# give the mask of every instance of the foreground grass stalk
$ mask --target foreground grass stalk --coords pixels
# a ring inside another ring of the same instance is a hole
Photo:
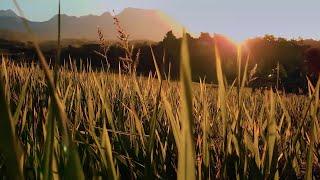
[[[275,119],[275,101],[274,94],[271,89],[269,92],[269,104],[270,102],[269,117],[267,123],[267,144],[268,154],[267,167],[267,171],[266,173],[267,177],[270,176],[271,171],[276,165],[274,161],[274,155],[277,139],[277,129]]]
[[[320,75],[316,87],[314,91],[315,95],[315,97],[314,101],[312,105],[312,110],[310,111],[311,121],[311,129],[310,136],[311,136],[308,150],[307,159],[307,163],[306,174],[305,179],[310,180],[314,179],[313,178],[313,166],[314,152],[314,148],[316,141],[317,134],[316,125],[316,121],[318,120],[317,116],[319,104],[319,100],[320,84]]]
[[[43,173],[43,177],[41,177],[45,180],[48,180],[52,178],[52,168],[53,158],[54,144],[54,140],[55,122],[53,118],[54,108],[53,110],[52,105],[49,105],[49,110],[46,122],[47,124],[47,133],[46,137],[44,153],[42,161]]]
[[[181,70],[180,74],[181,88],[181,120],[180,118],[181,126],[181,135],[180,148],[178,162],[178,179],[182,180],[187,179],[191,179],[189,180],[195,179],[195,156],[193,140],[193,127],[192,106],[192,102],[191,71],[190,66],[189,53],[186,34],[184,32],[181,48]]]
[[[24,160],[22,148],[19,140],[17,137],[15,130],[15,126],[12,119],[10,109],[6,99],[7,95],[6,94],[6,84],[4,81],[4,71],[5,61],[3,60],[1,69],[0,74],[0,115],[1,119],[0,130],[0,152],[4,155],[9,175],[9,178],[14,179],[23,179],[23,162]]]
[[[226,164],[228,148],[228,123],[226,111],[226,92],[225,85],[222,68],[221,61],[221,59],[217,43],[215,45],[216,66],[216,70],[219,88],[218,86],[218,97],[217,104],[219,112],[219,117],[222,123],[222,134],[223,140],[222,147],[223,151],[222,152],[224,157],[222,173],[225,178],[227,177],[227,164]]]
[[[31,28],[29,27],[28,23],[25,18],[24,14],[16,0],[13,0],[14,3],[18,11],[22,21],[29,34],[33,37],[32,42],[35,48],[37,53],[47,81],[52,99],[53,99],[53,103],[58,112],[57,117],[59,126],[62,133],[63,143],[64,141],[63,148],[67,152],[68,156],[68,160],[66,166],[68,167],[67,170],[67,175],[70,176],[75,177],[78,179],[84,179],[84,177],[83,173],[78,154],[75,148],[76,148],[72,141],[72,137],[71,136],[68,132],[67,123],[68,119],[66,114],[64,110],[64,107],[60,100],[60,98],[58,95],[54,81],[54,78],[50,72],[49,67],[42,52],[36,39],[32,32]]]

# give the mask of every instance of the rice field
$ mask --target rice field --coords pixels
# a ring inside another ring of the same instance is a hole
[[[164,80],[157,68],[157,74],[146,77],[139,77],[134,74],[113,73],[106,71],[94,72],[89,66],[83,69],[73,66],[57,68],[53,71],[47,67],[36,64],[31,65],[17,64],[2,58],[1,75],[0,115],[1,119],[0,134],[0,175],[2,179],[62,179],[74,177],[80,179],[223,179],[319,179],[319,159],[320,155],[319,134],[319,82],[316,86],[309,83],[309,95],[301,96],[274,91],[252,91],[245,87],[247,74],[246,70],[233,84],[229,85],[224,81],[220,58],[217,57],[217,74],[219,82],[218,87],[209,85],[204,82],[192,83],[186,40],[184,40],[181,47],[182,66],[180,81]]]

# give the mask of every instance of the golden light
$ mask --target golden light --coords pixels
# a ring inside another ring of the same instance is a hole
[[[171,17],[164,13],[160,11],[156,11],[157,17],[158,17],[163,21],[160,21],[164,23],[163,26],[165,27],[169,26],[171,27],[167,27],[172,30],[174,34],[180,37],[181,35],[182,37],[183,28],[184,30],[183,26]]]
[[[246,38],[242,37],[238,37],[240,36],[236,37],[229,37],[230,41],[234,43],[235,45],[240,46],[244,44],[246,40]]]

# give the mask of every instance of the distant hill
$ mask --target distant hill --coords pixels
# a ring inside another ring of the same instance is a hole
[[[302,41],[304,45],[308,45],[308,46],[320,48],[320,41],[312,39],[306,39]]]
[[[116,16],[118,17],[122,26],[130,35],[130,39],[135,40],[142,40],[159,41],[164,37],[165,33],[171,30],[178,36],[181,34],[183,27],[165,14],[157,10],[150,10],[131,8],[126,8]],[[113,23],[113,17],[108,11],[99,16],[95,15],[91,15],[76,17],[75,16],[61,15],[62,31],[62,39],[76,39],[97,40],[97,27],[99,26],[103,31],[106,39],[111,40],[116,39],[116,30]],[[0,10],[0,38],[7,38],[2,36],[4,33],[13,32],[19,36],[24,36],[25,29],[24,28],[19,17],[11,10]],[[58,16],[56,15],[47,21],[41,22],[35,22],[27,20],[33,30],[41,40],[52,40],[56,39],[57,33],[57,26]]]
[[[15,12],[9,9],[7,10],[0,10],[0,17],[18,17],[15,13]]]
[[[0,28],[0,39],[3,39],[13,41],[29,41],[30,39],[29,35],[26,33],[14,31],[8,30],[1,30]]]

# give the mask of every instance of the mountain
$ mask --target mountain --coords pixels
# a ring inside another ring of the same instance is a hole
[[[150,10],[131,8],[125,8],[123,11],[116,15],[119,20],[122,27],[130,36],[130,40],[146,40],[157,41],[161,40],[168,31],[172,30],[178,37],[181,33],[183,28],[181,25],[165,14],[157,10]],[[117,36],[116,28],[113,23],[113,17],[108,11],[99,16],[95,15],[79,16],[81,17],[70,16],[63,14],[61,16],[61,35],[63,39],[76,39],[97,40],[97,27],[101,28],[107,40],[115,40]],[[55,40],[57,36],[57,28],[58,16],[56,15],[47,21],[41,22],[36,22],[27,20],[31,28],[38,36],[42,40]],[[19,33],[24,33],[25,31],[20,19],[12,10],[0,10],[0,31],[13,31]]]
[[[15,13],[15,12],[9,9],[7,10],[0,10],[0,17],[18,17]]]
[[[302,45],[307,45],[307,46],[320,48],[320,41],[319,40],[309,39],[305,39],[303,40],[302,41]]]

